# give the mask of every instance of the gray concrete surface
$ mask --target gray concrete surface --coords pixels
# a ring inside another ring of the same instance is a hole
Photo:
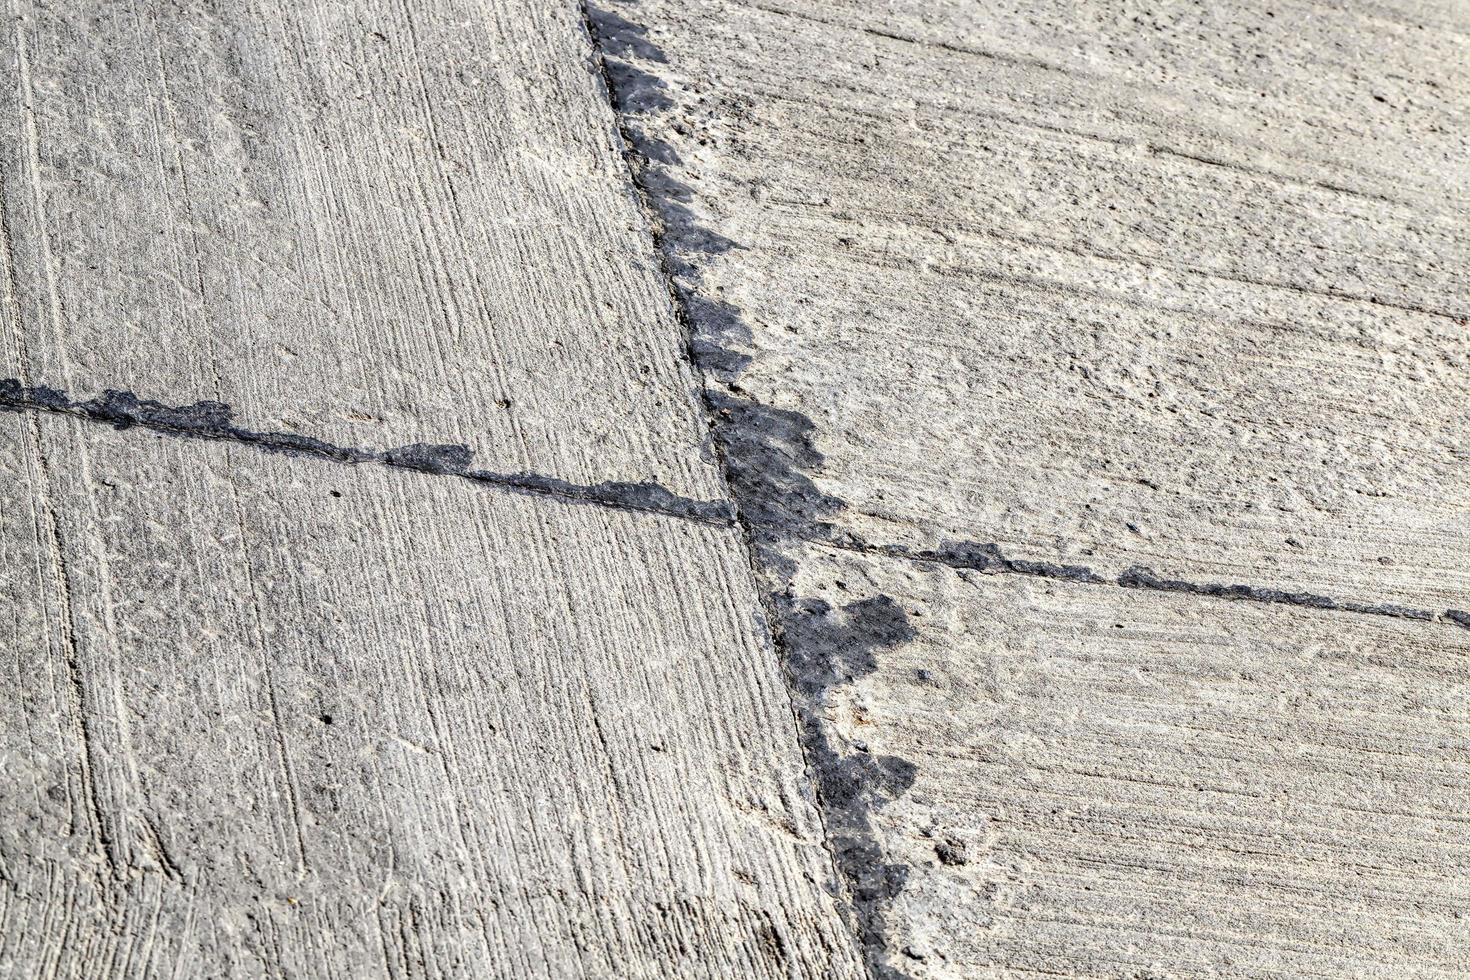
[[[1457,4],[808,3],[803,0],[439,0],[422,4],[12,5],[2,40],[11,84],[1,87],[0,618],[11,696],[0,701],[0,976],[1446,977],[1470,975],[1465,815],[1470,808],[1470,456],[1466,10]]]
[[[0,848],[0,974],[16,977],[352,977],[861,975],[854,946],[826,889],[833,872],[804,776],[787,694],[758,609],[742,545],[734,530],[595,507],[534,501],[446,476],[299,458],[50,416],[4,414],[0,488],[7,695],[0,703],[0,779],[7,812]]]
[[[416,5],[373,3],[15,4],[0,49],[11,82],[0,88],[0,175],[14,320],[0,341],[0,372],[88,399],[111,387],[171,404],[223,401],[249,429],[307,435],[338,445],[382,449],[416,443],[465,445],[490,471],[531,471],[580,483],[655,481],[686,497],[718,497],[718,475],[700,450],[705,436],[679,327],[617,145],[613,114],[590,69],[591,48],[577,11],[563,3],[441,0]]]
[[[1464,861],[1470,519],[1470,294],[1459,271],[1467,255],[1466,10],[1424,5],[855,3],[607,1],[588,5],[669,268],[691,317],[716,431],[772,604],[834,855],[872,976],[1465,976],[1470,970]]]
[[[792,624],[831,667],[823,693],[812,705],[835,757],[897,773],[868,814],[871,834],[901,885],[871,913],[894,970],[915,978],[1039,974],[1069,976],[1463,977],[1470,962],[1470,841],[1465,804],[1470,792],[1470,631],[1448,624],[1426,625],[1383,617],[1160,593],[1127,593],[1091,585],[899,562],[808,546],[799,553]]]
[[[748,419],[792,411],[811,427],[798,434],[775,418],[759,442],[823,458],[794,517],[875,543],[922,549],[977,539],[1025,559],[1086,565],[1111,576],[1139,563],[1169,578],[1261,586],[1433,610],[1470,609],[1467,345],[1470,171],[1463,111],[1469,87],[1465,8],[1420,5],[1212,4],[697,2],[601,3],[604,42],[621,75],[627,126],[650,162],[645,181],[661,206],[676,270],[700,307],[705,363]]]

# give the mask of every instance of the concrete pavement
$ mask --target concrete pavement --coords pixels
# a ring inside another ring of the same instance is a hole
[[[1470,966],[1467,881],[1470,414],[1464,105],[1469,24],[1455,5],[874,3],[456,0],[423,4],[18,5],[7,15],[0,176],[5,259],[0,378],[0,625],[11,680],[0,719],[0,976],[1462,976]]]

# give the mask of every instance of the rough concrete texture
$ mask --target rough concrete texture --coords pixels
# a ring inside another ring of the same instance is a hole
[[[704,2],[590,2],[589,10],[638,177],[687,312],[729,478],[769,596],[831,845],[871,976],[1465,976],[1470,967],[1463,811],[1470,802],[1466,669],[1470,507],[1470,291],[1465,290],[1467,22],[1462,8],[1291,5]]]
[[[869,797],[862,813],[876,862],[903,881],[867,912],[890,968],[914,978],[1044,974],[1067,976],[1463,977],[1470,962],[1470,840],[1465,813],[1470,787],[1470,630],[1361,615],[1115,589],[872,558],[807,545],[800,553],[791,614],[808,641],[808,663],[830,673],[816,712],[834,760],[905,774],[902,782]]]
[[[0,721],[5,834],[0,840],[0,976],[414,977],[860,975],[854,945],[826,889],[834,874],[805,782],[791,715],[736,532],[683,521],[526,499],[439,476],[289,457],[46,416],[5,414],[0,461],[0,570],[9,665]]]
[[[1470,145],[1462,111],[1470,92],[1470,17],[1462,5],[1259,3],[872,3],[595,0],[628,131],[645,158],[644,183],[661,208],[670,262],[691,299],[706,366],[739,404],[804,417],[817,501],[812,532],[928,549],[952,540],[989,542],[1025,559],[1086,565],[1113,576],[1137,563],[1171,579],[1264,586],[1435,610],[1470,608],[1470,456],[1470,295],[1462,269],[1470,257]]]
[[[0,977],[1293,977],[1470,976],[1470,563],[1470,291],[1466,291],[1470,19],[1463,4],[932,2],[928,0],[430,0],[421,4],[12,4],[5,21],[0,153],[0,641],[9,684],[0,703]]]
[[[111,387],[173,404],[210,400],[229,404],[246,427],[377,449],[420,443],[465,445],[492,471],[529,470],[578,483],[656,481],[687,497],[719,496],[679,327],[617,145],[613,114],[597,83],[582,19],[564,4],[532,1],[232,3],[14,4],[0,48],[10,82],[0,89],[0,184],[15,323],[0,335],[0,373],[90,398]]]

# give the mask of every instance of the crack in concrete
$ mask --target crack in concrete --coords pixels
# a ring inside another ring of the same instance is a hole
[[[1442,614],[1386,603],[1373,604],[1258,586],[1189,582],[1136,566],[1113,576],[1085,566],[1011,557],[996,543],[944,542],[932,549],[868,543],[831,523],[848,505],[815,484],[823,459],[814,442],[815,423],[799,412],[760,403],[738,384],[748,364],[751,335],[740,310],[700,288],[700,261],[740,246],[709,228],[695,211],[696,195],[677,176],[678,153],[648,122],[674,105],[675,91],[638,65],[667,61],[642,27],[587,0],[580,8],[593,63],[607,93],[634,193],[649,216],[649,227],[690,358],[703,380],[697,387],[728,500],[700,501],[677,496],[658,484],[608,482],[587,486],[533,473],[501,473],[472,469],[473,453],[463,445],[417,444],[382,450],[336,446],[305,435],[251,431],[234,423],[231,408],[216,401],[173,407],[118,390],[80,401],[54,389],[0,380],[0,410],[48,412],[183,437],[232,442],[291,456],[309,456],[346,464],[374,464],[462,478],[510,492],[690,521],[740,531],[773,649],[786,671],[794,723],[832,871],[831,886],[870,977],[888,980],[905,976],[891,960],[885,925],[886,909],[904,888],[906,868],[890,860],[873,829],[874,813],[909,789],[915,764],[901,758],[869,754],[865,746],[845,743],[824,724],[823,713],[834,691],[876,668],[878,652],[911,640],[913,632],[901,607],[885,595],[837,609],[793,589],[794,563],[781,546],[796,541],[898,560],[990,574],[1024,575],[1067,582],[1446,623],[1470,630],[1470,612],[1448,610]]]
[[[831,890],[846,899],[845,918],[866,973],[875,980],[905,980],[886,963],[880,915],[882,905],[903,888],[904,868],[884,864],[881,846],[871,831],[868,815],[875,802],[866,781],[875,772],[843,759],[817,717],[826,692],[840,680],[819,663],[821,652],[871,644],[862,635],[841,639],[842,627],[828,621],[829,609],[804,608],[789,591],[790,578],[775,550],[764,545],[790,531],[790,501],[806,497],[806,521],[843,504],[820,493],[798,467],[771,454],[772,438],[802,448],[812,423],[797,413],[776,413],[767,406],[712,390],[711,379],[732,385],[750,359],[731,347],[749,332],[736,309],[701,297],[688,283],[694,268],[677,254],[670,236],[699,255],[716,254],[735,244],[705,228],[685,204],[691,191],[650,164],[678,160],[673,148],[642,131],[632,118],[670,105],[661,82],[618,55],[630,53],[660,63],[664,56],[639,27],[611,11],[581,0],[583,24],[614,118],[633,189],[643,206],[673,308],[684,331],[687,354],[700,379],[699,398],[714,436],[714,456],[732,501],[771,648],[787,675],[793,723],[832,875]],[[901,773],[904,760],[885,760],[889,768]],[[804,650],[803,641],[816,638],[818,652]],[[813,466],[820,458],[813,450],[802,459]],[[784,587],[771,587],[772,577],[784,580]]]
[[[473,453],[467,447],[449,444],[414,444],[380,450],[338,446],[301,434],[251,431],[235,425],[230,407],[208,400],[174,407],[111,388],[89,400],[73,400],[60,390],[41,385],[29,387],[14,379],[0,379],[0,411],[49,413],[106,423],[121,429],[137,427],[177,437],[247,444],[266,452],[318,458],[345,464],[373,464],[461,478],[517,493],[689,521],[724,528],[744,527],[756,552],[760,541],[786,538],[864,555],[986,573],[1024,575],[1088,584],[1396,618],[1430,623],[1445,622],[1470,630],[1470,612],[1451,608],[1440,612],[1392,603],[1372,603],[1252,584],[1200,582],[1165,577],[1148,567],[1135,565],[1112,577],[1087,566],[1010,557],[995,543],[948,540],[933,550],[869,543],[812,518],[805,507],[793,513],[792,499],[805,500],[815,488],[783,486],[778,493],[765,486],[744,488],[743,493],[768,502],[763,506],[739,508],[724,500],[701,501],[679,496],[657,483],[606,482],[586,486],[535,473],[501,473],[471,468]],[[721,449],[722,478],[737,484],[747,469],[769,483],[769,468],[745,458],[726,460],[727,447]],[[729,412],[724,396],[711,395],[717,414]],[[748,439],[752,427],[744,426],[731,438]],[[762,560],[773,565],[782,560],[772,553]]]
[[[904,641],[910,633],[903,609],[886,596],[838,610],[794,590],[796,563],[783,544],[801,542],[997,574],[1027,575],[1080,583],[1453,623],[1470,629],[1470,614],[1450,610],[1442,616],[1403,606],[1354,602],[1264,587],[1185,582],[1136,566],[1112,577],[1089,567],[1009,557],[995,544],[947,542],[931,550],[870,545],[831,522],[848,504],[815,484],[824,458],[814,444],[815,423],[802,413],[761,403],[739,384],[751,360],[752,333],[740,310],[703,286],[701,271],[707,260],[741,246],[712,228],[698,211],[698,193],[686,181],[681,154],[660,128],[667,123],[680,132],[679,83],[651,66],[668,66],[668,59],[643,26],[624,17],[631,4],[581,0],[581,13],[593,50],[593,67],[606,88],[635,192],[648,213],[652,235],[679,319],[687,332],[690,359],[702,375],[701,395],[714,437],[717,458],[744,536],[774,649],[785,668],[806,768],[846,917],[858,943],[867,973],[875,980],[898,980],[907,976],[891,956],[886,910],[904,887],[906,868],[891,863],[872,826],[875,812],[908,789],[913,777],[913,764],[893,757],[868,757],[866,746],[841,743],[823,721],[832,693],[872,667],[875,652]]]
[[[1114,577],[1089,567],[1010,557],[996,544],[967,541],[945,542],[935,549],[915,549],[900,545],[872,544],[847,536],[831,538],[813,537],[804,540],[852,553],[916,563],[931,563],[955,569],[998,575],[1021,575],[1086,584],[1147,591],[1182,593],[1207,598],[1290,606],[1433,623],[1447,623],[1470,629],[1470,612],[1452,609],[1439,612],[1391,603],[1367,603],[1313,593],[1246,584],[1199,582],[1164,577],[1146,566],[1132,565]]]
[[[0,410],[45,412],[112,424],[121,429],[139,427],[170,436],[250,445],[266,452],[311,457],[349,465],[374,464],[439,475],[454,476],[519,494],[687,520],[715,527],[733,527],[733,505],[724,500],[704,501],[679,496],[658,483],[609,481],[591,485],[578,484],[530,472],[502,473],[472,468],[473,452],[463,445],[419,443],[380,450],[338,446],[301,434],[253,431],[235,424],[230,406],[210,400],[175,407],[110,388],[94,399],[78,400],[55,388],[24,385],[16,379],[0,380]]]

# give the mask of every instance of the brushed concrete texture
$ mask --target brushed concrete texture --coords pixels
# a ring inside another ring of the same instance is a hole
[[[1410,623],[1384,618],[964,571],[800,545],[785,629],[805,642],[800,672],[830,755],[828,770],[891,774],[887,780],[868,778],[847,807],[846,826],[866,832],[869,867],[886,867],[897,883],[864,911],[880,950],[878,975],[914,977],[1464,977],[1470,956],[1470,633],[1453,625]]]
[[[1114,3],[807,2],[803,0],[594,0],[589,4],[628,135],[644,161],[640,181],[661,215],[664,250],[686,297],[737,471],[752,446],[791,458],[804,501],[769,518],[804,537],[924,551],[958,540],[995,545],[1012,558],[1086,566],[1109,578],[1140,564],[1169,579],[1263,587],[1430,610],[1470,609],[1470,291],[1462,271],[1470,257],[1470,142],[1463,109],[1470,97],[1470,11],[1462,4]]]
[[[1464,976],[1470,969],[1470,656],[1470,292],[1466,288],[1470,13],[1457,4],[930,2],[926,0],[488,0],[51,4],[17,0],[4,20],[0,123],[0,643],[8,676],[0,722],[0,977],[479,977]]]
[[[0,186],[10,327],[0,332],[0,375],[90,398],[111,387],[172,404],[211,400],[233,407],[238,425],[375,449],[418,443],[464,444],[491,470],[536,472],[582,484],[653,481],[694,499],[720,496],[683,341],[627,172],[581,15],[570,4],[535,0],[178,3],[150,0],[133,4],[9,4],[0,36]]]
[[[829,894],[833,872],[803,773],[791,711],[736,532],[687,521],[527,499],[446,476],[293,457],[34,413],[0,413],[0,648],[5,649],[5,697],[0,699],[0,977],[182,977],[861,976],[854,944]]]

